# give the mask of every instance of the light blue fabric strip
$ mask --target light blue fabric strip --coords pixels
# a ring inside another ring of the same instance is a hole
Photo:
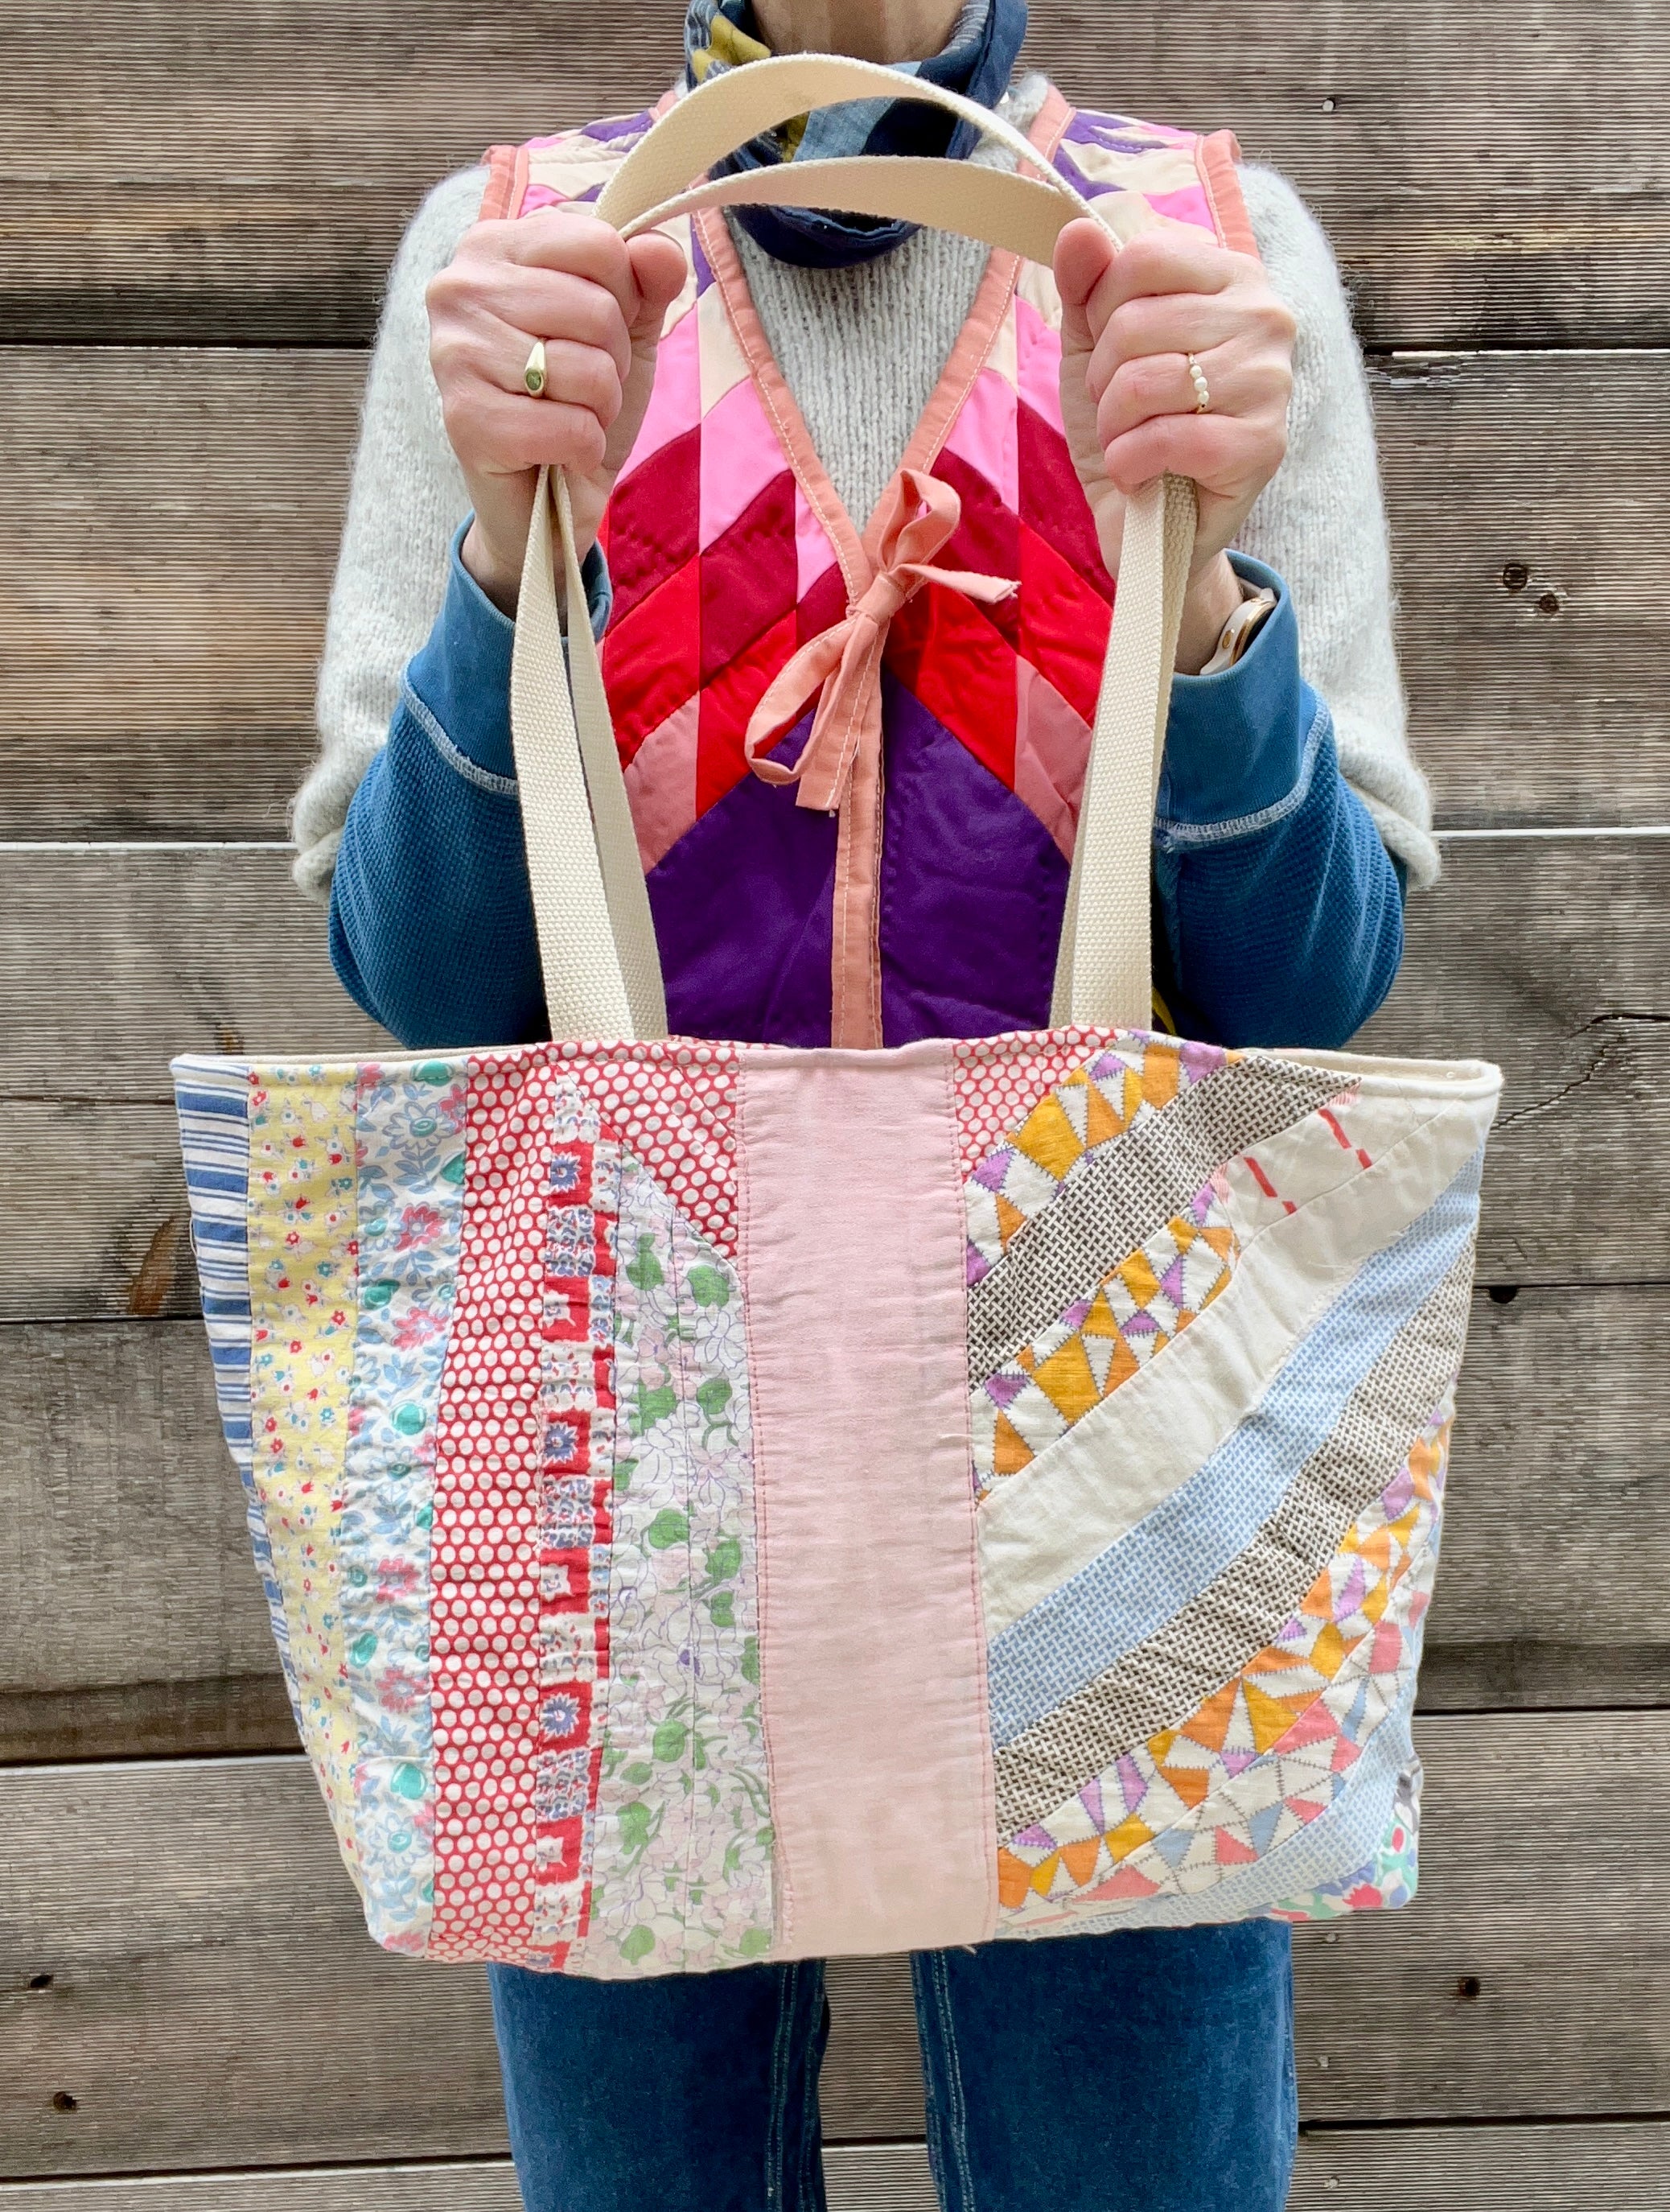
[[[1260,1403],[1188,1480],[1122,1537],[994,1639],[988,1657],[992,1723],[995,1743],[1009,1743],[1158,1631],[1186,1605],[1198,1598],[1253,1540],[1302,1468],[1333,1433],[1352,1393],[1460,1258],[1476,1226],[1482,1149],[1434,1204],[1397,1241],[1364,1264],[1278,1372]],[[1412,1409],[1412,1435],[1431,1409]]]
[[[338,1543],[344,1659],[355,1731],[353,1778],[357,1869],[371,1934],[388,1948],[421,1954],[432,1919],[434,1788],[429,1660],[430,1544],[437,1419],[454,1301],[464,1188],[467,1061],[440,1059],[416,1065],[362,1069],[355,1096],[359,1299]]]

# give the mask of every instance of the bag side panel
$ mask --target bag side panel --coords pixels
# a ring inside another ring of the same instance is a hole
[[[1403,1902],[1412,1893],[1419,1779],[1406,1725],[1437,1556],[1454,1389],[1465,1345],[1489,1085],[1245,1055],[1128,1036],[1039,1097],[1005,1142],[977,1159],[966,1186],[972,1299],[1003,1316],[1003,1358],[977,1362],[975,1393],[1014,1449],[982,1474],[981,1531],[996,1763],[1001,1934],[1020,1936],[1277,1913],[1290,1917]],[[965,1047],[963,1122],[990,1129],[977,1093],[1003,1079]],[[1008,1274],[1030,1291],[993,1304]],[[1318,1103],[1301,1080],[1344,1087]]]
[[[384,1947],[415,1954],[425,1949],[433,1904],[434,1786],[429,1659],[430,1532],[434,1506],[436,1419],[453,1305],[461,1218],[467,1061],[437,1060],[402,1066],[370,1064],[359,1070],[355,1103],[360,1296],[338,1541],[342,1565],[343,1639],[355,1740],[352,1774],[357,1851],[368,1927]]]
[[[252,1470],[251,1310],[247,1213],[250,1139],[248,1119],[252,1072],[246,1062],[219,1058],[183,1057],[173,1062],[177,1112],[191,1222],[191,1232],[223,1433],[245,1492],[250,1541],[299,1735],[301,1731],[300,1691],[293,1663],[283,1591],[276,1575],[263,1507]]]
[[[345,1672],[337,1522],[342,1500],[357,1301],[354,1070],[295,1064],[255,1067],[250,1092],[249,1277],[252,1316],[252,1463],[277,1578],[284,1594],[303,1739],[328,1804],[345,1862],[356,1876],[351,1781],[355,1723]]]

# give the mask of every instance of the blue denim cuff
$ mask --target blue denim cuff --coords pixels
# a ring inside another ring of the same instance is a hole
[[[498,779],[514,776],[509,705],[514,621],[495,605],[461,562],[461,546],[473,517],[466,514],[451,539],[447,583],[442,606],[427,641],[408,664],[404,677],[406,702],[440,750]],[[612,607],[612,586],[600,547],[594,544],[581,567],[593,635],[600,640]]]
[[[1237,574],[1257,586],[1274,589],[1278,601],[1237,664],[1216,674],[1175,678],[1156,813],[1162,828],[1212,825],[1222,838],[1254,832],[1299,802],[1327,712],[1300,674],[1297,627],[1290,594],[1278,574],[1264,564],[1239,554],[1230,556]]]

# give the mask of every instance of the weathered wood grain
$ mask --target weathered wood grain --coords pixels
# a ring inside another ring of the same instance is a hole
[[[523,2212],[513,2168],[506,2160],[425,2165],[187,2176],[174,2174],[119,2180],[0,2185],[0,2205],[7,2212]],[[938,2212],[925,2145],[835,2146],[824,2153],[824,2175],[829,2212]],[[1602,2199],[1598,2212],[1612,2212],[1609,2201]]]
[[[1670,2129],[1655,2122],[1346,2130],[1301,2136],[1288,2212],[1492,2212],[1503,2204],[1529,2212],[1645,2212],[1670,2202]],[[506,2160],[490,2160],[417,2166],[353,2167],[0,2185],[4,2212],[521,2212],[513,2171]],[[835,2146],[825,2152],[824,2168],[830,2212],[937,2212],[926,2146],[908,2142]]]
[[[1436,820],[1453,828],[1664,823],[1670,817],[1670,709],[1663,692],[1626,674],[1637,651],[1643,594],[1670,604],[1670,469],[1640,465],[1639,404],[1670,426],[1670,354],[1629,353],[1397,358],[1382,364],[1372,379],[1400,607],[1400,648],[1410,702],[1412,744],[1433,781]]]
[[[117,2180],[0,2185],[0,2205],[7,2212],[523,2212],[513,2171],[507,2159],[462,2162],[201,2175],[161,2174]]]
[[[294,1750],[298,1739],[280,1675],[273,1667],[266,1674],[121,1682],[99,1687],[31,1691],[0,1682],[0,1764],[127,1758],[220,1755]]]
[[[638,0],[604,16],[568,0],[483,28],[448,0],[340,9],[319,0],[222,9],[212,47],[192,17],[160,0],[73,9],[38,2],[7,11],[0,311],[13,334],[307,343],[365,337],[402,223],[428,185],[487,145],[634,107],[660,92],[677,65],[678,10],[672,0]],[[1247,155],[1282,165],[1320,210],[1357,281],[1367,327],[1384,343],[1618,340],[1670,331],[1670,299],[1656,277],[1667,240],[1663,28],[1650,0],[1563,9],[1553,0],[1474,0],[1462,38],[1447,0],[1277,6],[1252,21],[1226,0],[1162,16],[1048,0],[1035,9],[1029,54],[1082,100],[1240,133]]]
[[[210,1368],[200,1328],[181,1322],[0,1328],[0,1760],[295,1747],[295,1738],[248,1546],[240,1487],[218,1431]]]
[[[1460,2128],[1344,2129],[1301,2136],[1286,2212],[1659,2212],[1670,2204],[1670,2127],[1652,2122]],[[937,2212],[925,2145],[890,2143],[838,2148],[825,2154],[831,2212]],[[269,2212],[266,2198],[247,2206],[236,2197],[227,2200],[227,2212]],[[291,2212],[284,2199],[274,2197],[270,2212]],[[200,2212],[195,2202],[183,2198],[178,2212]],[[411,2212],[428,2212],[428,2199],[418,2199]],[[307,2199],[295,2212],[314,2212]],[[337,2212],[328,2198],[319,2212]],[[137,2198],[131,2212],[149,2212]],[[157,2212],[176,2212],[171,2201]]]
[[[1661,2122],[1473,2128],[1344,2129],[1302,2136],[1287,2212],[1661,2212],[1670,2204],[1670,2128]]]
[[[17,2176],[488,2154],[504,2143],[484,1987],[474,1970],[428,1968],[377,1952],[364,1937],[307,1769],[296,1758],[19,1769],[0,1777],[0,2141]],[[1309,2121],[1649,2114],[1660,2109],[1670,2048],[1668,1869],[1656,1842],[1670,1814],[1670,1720],[1662,1715],[1424,1720],[1418,1731],[1430,1781],[1422,1899],[1413,1910],[1299,1931],[1302,2106]],[[908,2005],[899,2003],[899,1962],[848,1962],[833,1978],[839,2026],[823,2079],[825,2123],[832,2139],[920,2133],[920,2091]],[[215,2054],[216,2094],[205,2100],[200,2058]]]
[[[1670,1290],[1632,1283],[1590,1294],[1563,1287],[1521,1291],[1504,1304],[1485,1291],[1476,1292],[1461,1384],[1440,1573],[1424,1651],[1421,1703],[1430,1712],[1503,1707],[1670,1705],[1670,1644],[1658,1595],[1664,1581],[1655,1562],[1670,1534]]]
[[[389,1042],[353,1005],[331,970],[324,914],[290,885],[288,853],[279,848],[64,848],[46,851],[0,850],[0,1000],[9,1010],[0,1044],[0,1098],[18,1102],[167,1103],[171,1097],[170,1059],[179,1053],[255,1051],[270,1057],[373,1056]]]
[[[9,773],[0,791],[0,838],[284,837],[287,805],[313,752],[313,691],[365,356],[355,352],[104,348],[15,348],[0,356],[0,447],[12,456],[15,568],[0,605],[0,669],[9,703]],[[1457,826],[1670,821],[1670,706],[1659,672],[1670,656],[1670,354],[1496,355],[1395,360],[1375,377],[1402,603],[1401,636],[1415,746],[1434,781],[1440,821]],[[1517,562],[1529,580],[1513,592],[1502,580]]]
[[[453,2156],[504,2150],[505,2140],[484,1978],[477,1970],[416,1966],[368,1944],[309,1771],[298,1759],[264,1759],[15,1770],[1,1777],[0,1956],[0,2142],[14,2175]]]
[[[190,1251],[189,1215],[173,1105],[27,1097],[0,1102],[0,1146],[15,1165],[11,1198],[0,1203],[7,1267],[0,1274],[0,1321],[47,1316],[191,1315],[198,1311],[197,1283]]]
[[[1660,1945],[1670,1948],[1669,1869],[1652,1827],[1670,1784],[1670,1716],[1582,1714],[1418,1721],[1416,1739],[1428,1772],[1419,1894],[1412,1908],[1295,1930],[1296,1991],[1301,2112],[1306,2121],[1339,2123],[1661,2112],[1670,2050],[1670,2014],[1655,1991]],[[908,1975],[894,1960],[840,1962],[829,1969],[836,2021],[826,2067],[826,2108],[853,2136],[905,2137],[922,2131],[922,2094]],[[1590,2102],[1573,2069],[1593,2073],[1601,2100]]]
[[[1441,887],[1409,904],[1404,969],[1386,1005],[1357,1041],[1365,1052],[1485,1056],[1502,1065],[1507,1082],[1486,1168],[1479,1262],[1480,1280],[1498,1285],[1656,1279],[1664,1238],[1643,1217],[1640,1193],[1670,1129],[1665,1075],[1670,1072],[1670,977],[1656,949],[1670,889],[1670,839],[1509,839],[1451,845]]]
[[[0,1328],[0,1762],[293,1749],[295,1739],[246,1545],[241,1492],[219,1435],[206,1350],[197,1323],[185,1320]],[[1670,1286],[1529,1290],[1505,1306],[1477,1293],[1437,1591],[1423,1662],[1423,1710],[1670,1704],[1670,1635],[1655,1595],[1670,1579]]]
[[[0,609],[0,662],[20,743],[0,805],[0,836],[16,837],[180,836],[284,839],[287,805],[313,749],[313,692],[343,507],[364,355],[212,349],[161,351],[111,344],[99,348],[7,348],[0,356],[0,440],[14,487],[11,551]]]
[[[76,1296],[71,1265],[47,1259],[46,1291],[16,1271],[5,1292],[14,1318],[129,1311],[140,1278],[148,1299],[167,1273],[152,1242],[183,1217],[165,1115],[168,1055],[180,1050],[247,1049],[271,1055],[374,1053],[380,1032],[354,1010],[328,969],[322,916],[291,888],[282,851],[143,848],[0,852],[0,999],[9,1018],[0,1039],[0,1104],[29,1139],[0,1200],[0,1231],[39,1255],[51,1239],[93,1261]],[[1666,1272],[1663,1237],[1643,1202],[1670,1170],[1670,838],[1553,838],[1455,844],[1441,888],[1411,902],[1405,969],[1388,1006],[1364,1032],[1365,1048],[1397,1053],[1486,1054],[1504,1065],[1509,1084],[1487,1172],[1479,1278],[1498,1285],[1661,1279]],[[137,1163],[147,1141],[161,1146],[152,1170],[89,1166],[88,1136],[121,1127],[112,1157]],[[188,1279],[176,1270],[171,1297],[185,1306]],[[144,1127],[119,1120],[129,1107],[149,1114]]]

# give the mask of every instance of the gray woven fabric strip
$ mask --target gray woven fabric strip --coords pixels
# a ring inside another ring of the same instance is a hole
[[[1005,1839],[1051,1814],[1120,1753],[1184,1721],[1267,1644],[1334,1555],[1344,1534],[1379,1494],[1454,1378],[1465,1340],[1473,1269],[1471,1245],[1351,1395],[1333,1434],[1306,1464],[1253,1541],[1212,1584],[1149,1640],[995,1755],[998,1833]]]
[[[1182,1209],[1224,1161],[1290,1127],[1340,1092],[1340,1073],[1250,1060],[1223,1067],[1086,1156],[1070,1170],[1057,1197],[1018,1230],[1001,1259],[969,1295],[969,1380],[976,1386],[1058,1318],[1074,1298],[1089,1295],[1104,1276]]]

